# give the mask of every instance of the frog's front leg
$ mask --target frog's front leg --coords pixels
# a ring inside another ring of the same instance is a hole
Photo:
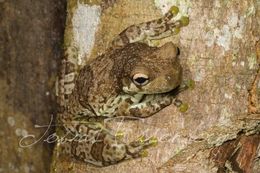
[[[142,102],[135,104],[131,105],[126,111],[119,111],[124,113],[123,114],[122,116],[132,117],[131,116],[143,118],[148,117],[158,112],[164,108],[172,103],[175,99],[174,97],[169,95],[163,94],[156,94],[152,95],[146,95],[142,100]]]
[[[181,27],[188,25],[189,21],[189,18],[184,16],[179,20],[174,21],[173,18],[177,15],[179,11],[178,7],[174,6],[163,16],[163,17],[156,20],[152,20],[152,21],[142,23],[135,25],[133,25],[127,28],[123,31],[114,39],[112,43],[112,47],[122,47],[127,44],[137,42],[148,42],[151,40],[156,40],[171,36],[178,33]]]
[[[166,107],[173,103],[176,107],[178,107],[181,112],[185,112],[188,108],[186,104],[182,103],[182,101],[177,98],[177,95],[191,87],[187,84],[183,83],[183,84],[170,93],[158,94],[144,95],[144,97],[138,102],[133,104],[131,99],[124,100],[126,101],[124,102],[128,102],[129,107],[125,111],[125,104],[124,104],[118,108],[120,110],[117,112],[121,113],[117,116],[138,117],[143,118],[151,116]]]

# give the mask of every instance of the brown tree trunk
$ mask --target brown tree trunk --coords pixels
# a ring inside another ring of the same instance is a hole
[[[54,85],[56,74],[56,64],[62,52],[63,32],[65,24],[66,8],[66,2],[63,0],[49,0],[39,1],[35,0],[31,1],[25,0],[1,0],[0,5],[0,98],[0,173],[31,173],[35,172],[40,173],[44,173],[49,172],[52,152],[50,145],[41,140],[30,146],[24,148],[18,143],[22,138],[31,135],[35,135],[35,140],[38,140],[44,133],[47,128],[35,128],[34,125],[49,125],[51,115],[55,112],[55,103],[53,95]],[[28,144],[33,141],[31,137],[23,141]]]

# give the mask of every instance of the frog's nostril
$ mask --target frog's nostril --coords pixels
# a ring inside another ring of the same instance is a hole
[[[170,81],[172,77],[168,75],[167,77],[166,75],[166,79],[169,81]]]

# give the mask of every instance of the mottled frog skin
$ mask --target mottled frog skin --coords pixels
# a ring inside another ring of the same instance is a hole
[[[178,7],[172,7],[162,18],[155,20],[131,26],[120,33],[118,37],[114,39],[109,49],[90,63],[84,66],[77,71],[78,67],[76,63],[69,56],[65,56],[62,62],[62,70],[60,76],[58,92],[59,96],[59,101],[61,109],[58,115],[58,121],[64,127],[66,135],[58,143],[62,152],[79,160],[99,166],[106,166],[130,159],[144,156],[147,148],[157,143],[156,138],[152,137],[148,138],[142,137],[130,143],[126,143],[121,140],[119,133],[114,131],[106,126],[105,120],[109,118],[118,117],[131,117],[142,118],[149,117],[172,103],[178,106],[182,103],[176,99],[176,95],[183,90],[182,83],[182,68],[179,61],[179,49],[172,43],[167,43],[160,47],[151,47],[145,42],[155,39],[159,39],[170,36],[177,33],[180,27],[187,25],[189,19],[184,17],[174,22],[173,18],[178,12]]]

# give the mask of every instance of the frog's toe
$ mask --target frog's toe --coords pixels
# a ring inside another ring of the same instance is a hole
[[[143,158],[148,156],[148,151],[147,150],[142,150],[139,154],[141,155],[139,156]]]
[[[129,144],[131,147],[138,148],[141,150],[144,149],[154,146],[156,146],[158,142],[158,139],[155,137],[146,138],[143,136],[139,137],[138,139],[134,141]]]
[[[175,36],[176,35],[180,32],[180,27],[177,27],[173,29],[172,32]]]
[[[151,137],[146,139],[143,135],[142,137],[138,139],[140,143],[140,146],[141,144],[144,148],[153,147],[151,146],[156,146],[158,142],[158,139],[155,137]]]
[[[128,157],[136,158],[137,157],[146,157],[148,155],[148,151],[146,149],[153,146],[157,145],[158,141],[156,137],[144,138],[146,137],[142,136],[137,139],[137,140],[130,143],[127,148],[128,148],[128,152],[126,152],[130,155]]]
[[[186,112],[188,110],[189,106],[187,103],[183,103],[178,107],[180,112]]]
[[[180,86],[179,91],[181,92],[187,89],[189,89],[193,90],[195,87],[195,81],[191,79],[187,80],[183,81],[183,82]]]
[[[158,140],[157,137],[151,137],[149,140],[149,145],[152,146],[156,146],[158,144]]]
[[[144,144],[144,143],[146,139],[144,135],[141,136],[137,138],[137,142],[141,143],[139,144]]]
[[[180,20],[181,24],[181,26],[187,26],[189,23],[189,17],[185,16],[182,16]]]
[[[180,112],[186,112],[188,110],[189,106],[187,103],[183,103],[181,100],[177,99],[174,100],[174,105],[178,108]]]
[[[195,81],[191,79],[189,81],[188,79],[185,83],[186,86],[190,89],[194,89],[195,87]]]
[[[122,131],[117,131],[115,134],[116,139],[120,140],[121,139],[125,136],[125,133]]]
[[[169,11],[174,15],[177,15],[179,12],[179,8],[176,6],[172,6]]]

